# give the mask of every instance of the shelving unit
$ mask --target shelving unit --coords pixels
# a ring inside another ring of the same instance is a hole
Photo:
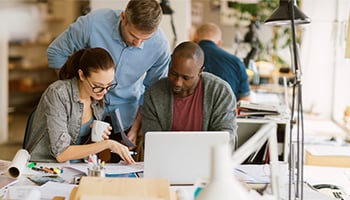
[[[14,1],[0,1],[1,10],[0,15],[3,19],[0,23],[0,116],[0,121],[5,123],[0,123],[0,144],[10,141],[13,136],[22,133],[21,129],[13,131],[8,127],[18,127],[18,122],[22,120],[18,116],[26,116],[34,105],[37,104],[42,93],[47,87],[51,83],[57,80],[57,76],[53,70],[48,68],[46,50],[51,41],[70,25],[79,15],[86,14],[89,10],[89,0],[18,0]]]
[[[36,8],[35,10],[39,10],[40,15],[40,30],[35,38],[33,38],[10,41],[9,46],[8,84],[9,92],[9,104],[10,110],[15,112],[19,110],[31,110],[31,108],[37,104],[43,92],[50,84],[58,79],[58,77],[53,69],[48,67],[46,50],[49,44],[63,31],[80,15],[80,1],[62,0],[49,0],[35,1],[23,0],[23,5],[29,5]]]
[[[15,109],[22,109],[26,107],[30,108],[37,104],[43,91],[47,88],[48,85],[57,80],[57,76],[53,69],[48,68],[46,54],[46,49],[49,43],[45,42],[27,42],[23,43],[10,43],[9,48],[9,106]]]

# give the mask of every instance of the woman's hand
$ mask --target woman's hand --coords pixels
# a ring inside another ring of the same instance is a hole
[[[111,151],[118,154],[123,160],[129,164],[135,164],[135,162],[130,153],[128,147],[118,142],[113,140],[108,140],[112,142],[112,144],[110,148]]]
[[[104,132],[102,136],[104,140],[110,139],[109,138],[110,133],[111,135],[112,126],[109,126],[108,128],[104,130]]]

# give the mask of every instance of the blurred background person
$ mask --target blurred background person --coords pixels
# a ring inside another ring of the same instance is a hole
[[[245,100],[250,101],[250,89],[247,71],[246,72],[246,67],[242,61],[236,56],[228,52],[221,48],[222,44],[222,33],[219,27],[214,23],[204,23],[197,28],[195,34],[194,39],[199,45],[203,50],[205,55],[204,62],[204,71],[212,73],[218,76],[229,83],[235,95],[237,100]]]

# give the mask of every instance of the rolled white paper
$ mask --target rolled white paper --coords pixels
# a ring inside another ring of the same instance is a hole
[[[25,168],[30,158],[30,155],[27,150],[23,149],[19,149],[21,150],[18,150],[15,156],[12,161],[12,162],[7,171],[9,176],[15,178],[19,178],[21,174]]]

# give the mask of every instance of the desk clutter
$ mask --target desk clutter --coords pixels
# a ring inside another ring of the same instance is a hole
[[[12,161],[8,161],[0,160],[0,199],[4,199],[39,200],[43,199],[62,200],[97,200],[123,199],[134,200],[138,199],[151,200],[198,200],[198,196],[208,185],[209,177],[199,177],[195,184],[190,186],[172,186],[167,178],[141,178],[144,167],[142,161],[133,165],[129,165],[122,163],[103,163],[94,155],[89,156],[88,163],[41,163],[29,162],[29,157],[22,155],[27,155],[25,150],[19,150],[17,154]],[[237,179],[247,190],[249,194],[246,199],[273,199],[273,196],[269,195],[271,191],[270,184],[270,168],[268,164],[262,165],[241,165],[233,169],[232,173]],[[328,200],[327,196],[310,187],[305,189],[307,199]],[[88,173],[92,170],[103,170],[105,177],[99,175]],[[285,171],[279,171],[280,177],[284,177]],[[13,168],[16,168],[18,173],[13,174]],[[287,186],[280,181],[282,188]],[[280,168],[286,169],[286,164],[282,163],[284,167]],[[347,197],[347,193],[342,193],[342,195]],[[20,163],[19,158],[24,159]],[[307,181],[313,183],[311,179]]]
[[[249,102],[249,101],[240,100],[237,104],[237,116],[240,117],[263,117],[267,115],[279,115],[280,113],[280,107],[275,105],[266,104]]]
[[[74,199],[71,195],[72,190],[78,186],[83,177],[96,177],[100,178],[109,177],[119,177],[123,178],[138,177],[137,174],[143,171],[143,163],[138,163],[134,165],[129,165],[122,163],[110,163],[106,164],[98,159],[96,155],[90,155],[86,163],[43,163],[29,162],[30,158],[30,154],[25,149],[19,149],[12,161],[8,161],[0,160],[0,199],[15,199],[28,200],[51,199],[55,197],[61,197],[64,199]],[[90,183],[94,186],[95,183]]]

